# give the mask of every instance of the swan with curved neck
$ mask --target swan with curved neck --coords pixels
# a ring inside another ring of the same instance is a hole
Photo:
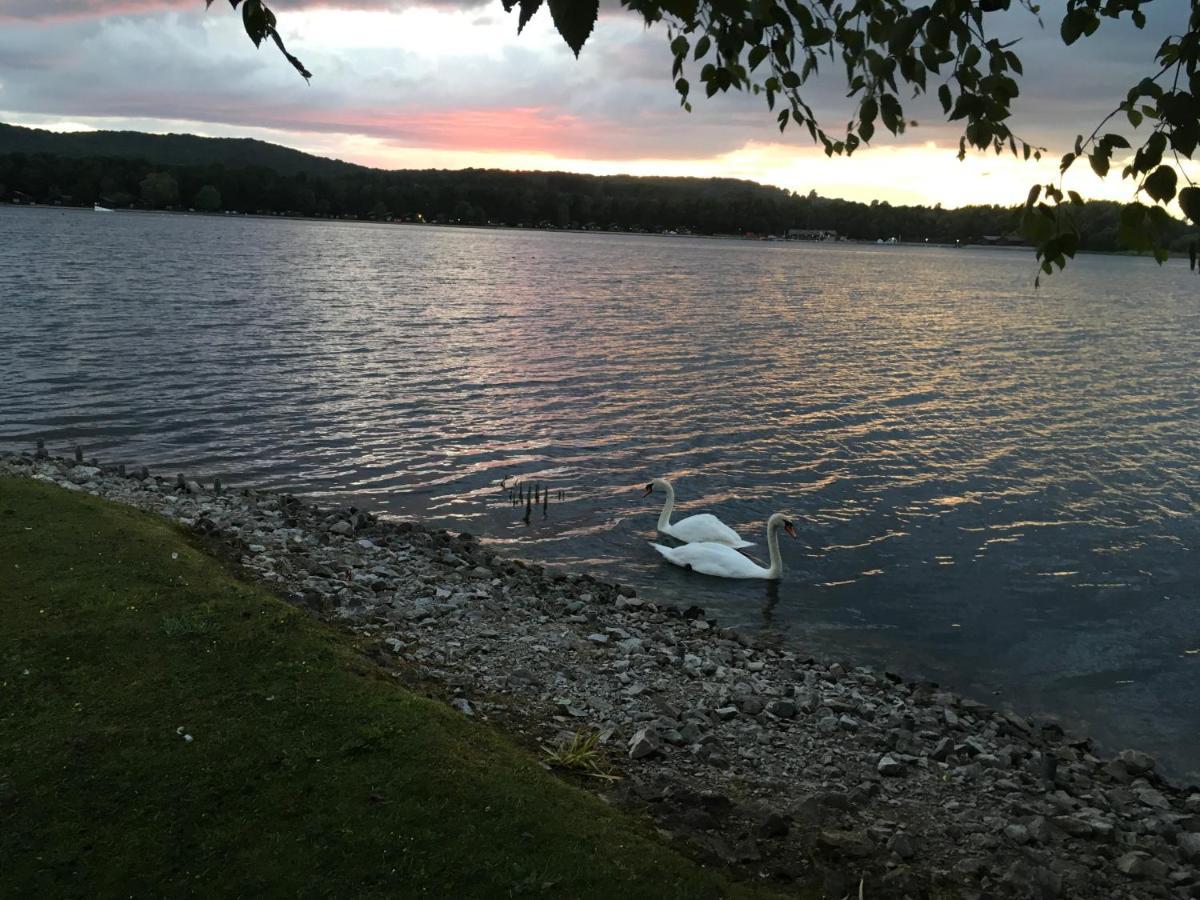
[[[672,485],[664,479],[658,478],[647,484],[643,497],[649,496],[656,488],[665,494],[665,502],[657,524],[657,531],[688,543],[701,542],[712,542],[735,548],[754,546],[752,542],[745,541],[732,529],[715,516],[705,513],[689,516],[674,523],[670,521],[674,509],[675,497]]]
[[[767,521],[767,540],[770,558],[770,567],[763,567],[729,546],[713,542],[690,543],[680,547],[673,548],[654,543],[650,545],[669,562],[690,570],[717,577],[746,579],[750,578],[776,580],[782,576],[782,561],[778,541],[778,531],[781,526],[793,538],[797,537],[793,523],[782,513],[775,513]]]

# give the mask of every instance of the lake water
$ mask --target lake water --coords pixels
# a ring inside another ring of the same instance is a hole
[[[0,208],[0,445],[27,450],[39,436],[62,453],[76,440],[99,458],[290,489],[480,533],[512,553],[614,578],[812,652],[931,678],[987,701],[1061,719],[1114,749],[1134,745],[1154,752],[1178,775],[1200,778],[1200,480],[1200,280],[1183,264],[1086,257],[1033,291],[1034,259],[1026,252],[797,244]],[[712,579],[668,567],[648,548],[661,501],[639,490],[655,475],[673,479],[681,514],[714,511],[765,550],[762,522],[778,509],[795,515],[802,540],[782,539],[787,574],[779,586]],[[543,482],[567,494],[525,525],[499,485],[501,477]]]

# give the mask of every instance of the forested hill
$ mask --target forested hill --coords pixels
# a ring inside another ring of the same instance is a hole
[[[0,124],[0,202],[169,209],[514,226],[711,234],[782,235],[793,229],[834,232],[849,239],[985,243],[1018,241],[1019,208],[981,205],[956,209],[854,202],[820,197],[818,188],[803,194],[740,180],[586,175],[566,173],[483,170],[379,170],[327,159],[256,140],[120,132],[56,133]],[[1082,249],[1119,250],[1119,204],[1092,202],[1079,213]],[[1183,223],[1175,224],[1166,239],[1184,244]]]
[[[106,157],[144,160],[159,166],[200,166],[219,165],[232,168],[255,166],[265,167],[281,175],[291,176],[300,173],[335,175],[367,171],[364,167],[313,155],[271,143],[247,138],[209,138],[186,134],[157,135],[132,131],[101,131],[61,133],[0,123],[0,153],[47,154],[73,158]]]

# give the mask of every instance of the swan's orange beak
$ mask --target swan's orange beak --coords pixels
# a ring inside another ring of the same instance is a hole
[[[653,491],[653,484],[648,484],[645,488],[643,495],[643,498],[649,496]]]
[[[793,538],[799,538],[792,522],[788,521],[784,523],[784,528],[787,533]]]

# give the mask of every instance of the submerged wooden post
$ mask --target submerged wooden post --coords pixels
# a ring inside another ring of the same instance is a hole
[[[126,476],[126,467],[123,463],[118,465],[118,474],[121,478]]]
[[[532,501],[531,497],[527,496],[526,503],[526,508],[523,520],[527,525],[529,524],[532,510]]]
[[[542,495],[542,509],[544,519],[548,513],[548,506],[549,490],[547,486]]]
[[[140,480],[145,481],[149,479],[149,472],[148,467],[144,466],[140,470],[138,476]]]
[[[214,478],[213,487],[213,491],[215,495],[220,496],[223,490],[221,479],[218,477]]]
[[[47,453],[44,440],[39,439],[36,443],[35,457],[39,459],[43,459],[47,457]]]
[[[186,491],[186,481],[184,473],[178,473],[177,476],[176,487],[178,489]]]
[[[83,459],[83,454],[82,449],[77,443],[74,448],[74,458],[76,463],[82,463]]]

